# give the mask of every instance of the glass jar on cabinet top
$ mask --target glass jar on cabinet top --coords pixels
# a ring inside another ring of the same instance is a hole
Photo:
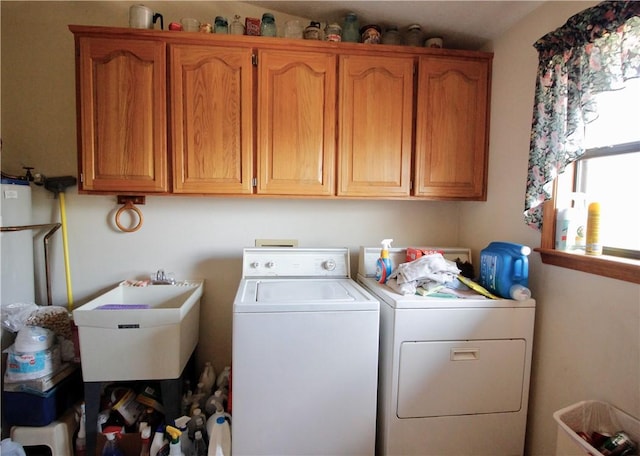
[[[422,46],[424,41],[424,37],[420,24],[413,24],[408,27],[404,37],[404,41],[406,45],[413,46]]]
[[[355,13],[349,13],[345,16],[342,28],[342,41],[347,42],[352,42],[356,43],[360,41],[360,28],[358,18]]]
[[[321,34],[320,23],[315,21],[311,21],[309,25],[305,28],[304,33],[304,39],[309,40],[322,40]]]
[[[381,41],[382,44],[398,45],[402,44],[402,39],[401,35],[398,30],[398,27],[394,25],[390,25],[386,27],[386,28],[382,36]]]
[[[338,42],[342,41],[342,28],[336,23],[331,23],[326,26],[325,31],[325,41]]]
[[[214,33],[219,34],[228,34],[229,31],[227,19],[221,16],[217,16],[215,19],[214,24]]]
[[[240,16],[238,15],[234,15],[234,19],[229,28],[230,30],[230,34],[235,35],[244,35],[245,33],[245,29],[244,25],[240,22]]]
[[[274,16],[270,13],[264,13],[262,17],[260,32],[261,36],[276,37],[277,35],[277,30]]]

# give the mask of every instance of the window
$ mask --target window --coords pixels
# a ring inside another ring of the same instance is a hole
[[[573,190],[585,193],[590,200],[600,202],[602,207],[601,224],[601,240],[606,254],[640,259],[640,190],[638,184],[640,168],[640,79],[628,80],[625,89],[600,93],[595,96],[598,115],[597,119],[585,126],[585,141],[586,151],[576,163]]]
[[[589,257],[553,250],[556,202],[572,190],[587,190],[590,200],[600,200],[603,209],[602,240],[611,247],[605,253],[621,253],[620,248],[637,252],[639,225],[636,212],[640,212],[639,191],[634,186],[640,178],[638,162],[640,153],[640,90],[637,83],[640,78],[640,2],[606,1],[573,16],[561,27],[540,38],[534,45],[539,54],[539,60],[534,105],[524,217],[527,224],[542,231],[541,253],[543,262],[640,283],[640,260],[617,257]],[[622,110],[615,98],[622,98],[629,110]],[[565,187],[567,173],[574,187]],[[616,207],[622,201],[622,209]]]

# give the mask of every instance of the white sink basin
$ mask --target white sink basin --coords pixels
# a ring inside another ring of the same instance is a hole
[[[173,379],[179,377],[197,344],[199,333],[200,298],[203,291],[203,281],[195,280],[182,282],[172,285],[151,285],[144,287],[129,286],[122,284],[74,310],[73,316],[79,335],[82,371],[84,381],[107,381]]]

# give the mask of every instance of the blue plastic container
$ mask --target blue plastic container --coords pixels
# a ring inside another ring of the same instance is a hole
[[[517,284],[528,288],[528,256],[531,252],[530,248],[526,246],[518,244],[506,242],[491,242],[486,248],[481,251],[480,260],[480,284],[492,293],[505,298],[510,298],[510,290],[512,286]]]

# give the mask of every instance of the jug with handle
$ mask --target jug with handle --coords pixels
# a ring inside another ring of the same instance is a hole
[[[149,8],[141,4],[136,5],[132,5],[129,10],[129,24],[131,28],[149,29],[153,29],[157,20],[160,19],[161,29],[163,29],[163,17],[160,13],[155,13]]]

